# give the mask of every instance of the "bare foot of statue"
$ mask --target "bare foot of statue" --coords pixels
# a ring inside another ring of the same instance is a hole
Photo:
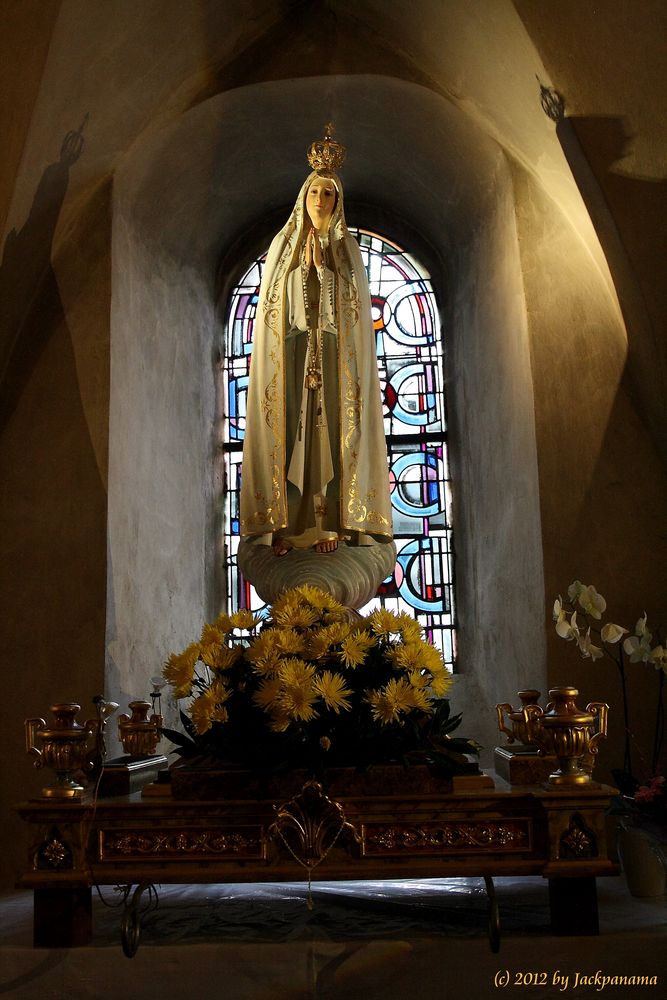
[[[314,546],[314,550],[318,553],[326,553],[335,551],[338,546],[338,538],[332,538],[330,539],[323,539],[317,542]]]
[[[280,537],[276,537],[273,539],[272,546],[273,554],[277,557],[285,556],[293,547],[286,539]]]

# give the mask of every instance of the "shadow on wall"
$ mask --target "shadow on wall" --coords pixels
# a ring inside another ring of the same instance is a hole
[[[622,172],[622,166],[633,140],[619,117],[565,117],[557,126],[558,137],[595,228],[609,266],[623,313],[628,335],[630,390],[652,430],[655,443],[667,462],[667,339],[664,334],[667,324],[667,284],[664,280],[664,227],[667,216],[667,181],[634,177]]]
[[[12,762],[0,786],[0,811],[5,819],[0,834],[0,886],[9,888],[27,864],[27,832],[13,810],[17,802],[38,794],[43,780],[25,758],[22,719],[48,715],[49,704],[69,700],[85,706],[103,686],[106,573],[106,493],[91,441],[90,426],[82,402],[82,383],[98,370],[93,363],[77,367],[70,326],[51,262],[52,244],[72,165],[83,150],[81,130],[66,135],[58,162],[49,166],[41,179],[26,226],[8,238],[0,271],[0,356],[5,379],[0,384],[0,592],[0,671],[13,678],[3,702],[6,713],[5,754]],[[73,281],[91,265],[88,257],[67,275]]]
[[[0,270],[0,417],[0,432],[6,425],[43,350],[63,311],[56,279],[51,263],[52,245],[57,223],[68,186],[70,168],[79,158],[83,149],[83,131],[87,116],[78,130],[68,132],[62,142],[59,160],[46,168],[38,186],[28,219],[18,234],[13,228],[6,239]]]

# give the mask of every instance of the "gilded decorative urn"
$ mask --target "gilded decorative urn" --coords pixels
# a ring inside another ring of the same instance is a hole
[[[569,685],[550,689],[549,694],[551,699],[544,711],[537,705],[526,705],[523,710],[526,727],[530,740],[539,746],[541,754],[556,755],[560,767],[548,777],[549,784],[564,786],[589,783],[592,775],[581,765],[584,757],[598,753],[598,744],[607,734],[607,719],[608,707],[606,703],[590,702],[583,711],[576,705],[577,689]]]
[[[42,797],[47,798],[79,799],[83,791],[83,786],[77,783],[74,777],[75,772],[83,770],[88,764],[90,736],[98,730],[98,720],[87,720],[82,727],[75,718],[81,706],[74,703],[58,703],[49,707],[54,716],[54,721],[50,726],[41,718],[25,719],[26,752],[36,757],[35,767],[47,766],[56,771],[56,783],[42,788]]]
[[[160,729],[163,721],[161,715],[152,714],[149,720],[148,713],[152,706],[148,701],[136,700],[129,703],[131,716],[124,714],[119,716],[118,721],[119,737],[125,753],[131,756],[154,756],[160,737]]]
[[[506,735],[508,744],[517,744],[523,747],[529,747],[536,751],[537,746],[530,736],[524,712],[526,706],[533,705],[537,706],[541,692],[535,689],[526,689],[517,692],[522,706],[514,710],[510,703],[496,704],[496,710],[499,730]],[[509,729],[506,724],[505,719],[509,724]]]

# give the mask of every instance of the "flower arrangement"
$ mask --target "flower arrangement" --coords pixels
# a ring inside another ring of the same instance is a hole
[[[476,770],[466,755],[480,750],[475,742],[449,735],[460,724],[460,716],[451,716],[446,695],[453,681],[438,651],[422,639],[420,626],[408,615],[378,609],[364,617],[345,608],[323,590],[307,585],[291,589],[274,602],[267,619],[256,618],[248,610],[220,616],[211,624],[205,624],[199,641],[170,656],[162,671],[176,699],[187,701],[181,719],[185,732],[163,730],[182,756],[205,756],[262,772],[297,766],[319,774],[327,765],[366,767],[374,763],[421,761],[436,764],[451,774]]]
[[[621,687],[625,736],[623,768],[613,772],[618,787],[635,813],[659,817],[667,826],[667,790],[664,776],[657,775],[664,732],[664,684],[667,671],[667,646],[660,643],[653,644],[653,637],[647,626],[647,617],[645,613],[638,619],[633,635],[627,629],[611,622],[601,624],[607,606],[605,598],[594,587],[575,580],[568,589],[568,596],[565,601],[560,595],[554,603],[553,614],[557,635],[576,644],[582,657],[596,660],[608,655],[617,666]],[[625,660],[632,664],[642,663],[654,667],[658,673],[655,723],[649,764],[642,758],[643,769],[646,773],[646,783],[642,784],[635,776],[632,759],[632,744],[637,742],[632,737],[629,721],[628,679]]]

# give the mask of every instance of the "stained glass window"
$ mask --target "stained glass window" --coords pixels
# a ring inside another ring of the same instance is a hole
[[[350,227],[360,246],[369,281],[389,459],[394,538],[398,549],[394,573],[381,584],[377,596],[362,612],[381,605],[397,612],[407,611],[420,621],[429,640],[441,649],[450,668],[455,656],[451,497],[447,450],[446,410],[443,389],[443,345],[437,308],[429,276],[410,254],[383,237],[366,230]],[[223,435],[225,459],[225,556],[229,610],[246,607],[258,612],[265,605],[237,568],[240,476],[249,362],[261,275],[265,257],[255,261],[232,292],[227,321],[223,381],[225,412]]]

